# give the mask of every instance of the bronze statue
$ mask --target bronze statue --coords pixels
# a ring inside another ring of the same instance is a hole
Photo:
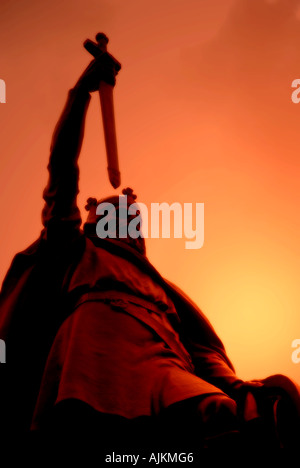
[[[16,255],[3,283],[1,295],[0,338],[6,341],[7,363],[1,365],[1,417],[7,431],[47,430],[57,432],[93,432],[105,428],[106,434],[118,443],[130,440],[150,446],[161,441],[172,445],[184,440],[199,447],[292,446],[296,444],[299,429],[300,401],[298,387],[285,376],[273,376],[261,381],[243,382],[236,374],[222,343],[204,314],[176,287],[163,278],[147,259],[144,238],[98,239],[95,229],[99,217],[96,212],[97,200],[90,197],[87,204],[88,218],[82,231],[80,212],[76,202],[79,176],[78,159],[83,139],[85,118],[92,91],[98,91],[101,82],[108,83],[113,88],[117,71],[114,60],[104,60],[101,54],[92,61],[68,95],[67,102],[54,132],[48,168],[49,180],[43,194],[45,204],[42,213],[43,229],[38,240],[24,251]],[[124,189],[128,204],[134,202],[136,197],[131,189]],[[119,197],[113,196],[103,200],[114,205],[119,211]]]

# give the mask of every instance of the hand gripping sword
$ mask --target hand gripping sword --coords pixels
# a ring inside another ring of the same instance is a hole
[[[120,186],[121,180],[118,161],[117,145],[115,123],[113,99],[113,86],[104,81],[100,81],[99,91],[105,140],[108,168],[107,166],[109,179],[113,187],[116,188]],[[109,61],[113,66],[116,73],[121,69],[121,65],[112,55],[107,52],[107,47],[108,39],[106,35],[102,33],[97,33],[96,38],[97,44],[88,39],[83,43],[85,49],[95,57],[103,56],[103,59]]]

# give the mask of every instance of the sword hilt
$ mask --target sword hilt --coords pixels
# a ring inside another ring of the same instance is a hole
[[[89,39],[86,40],[83,44],[85,48],[90,54],[96,58],[100,57],[102,55],[110,59],[111,63],[114,65],[114,69],[117,75],[121,68],[121,65],[119,61],[114,58],[111,54],[107,52],[107,45],[109,41],[108,37],[103,33],[99,33],[96,35],[96,39],[97,43],[94,42]]]

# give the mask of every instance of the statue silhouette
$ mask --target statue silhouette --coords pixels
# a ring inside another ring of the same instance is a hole
[[[115,70],[108,64],[104,64],[99,57],[92,62],[69,92],[66,105],[54,132],[48,168],[49,180],[43,194],[45,204],[42,213],[43,229],[38,240],[15,257],[3,283],[0,301],[0,339],[5,340],[7,355],[5,364],[1,364],[1,422],[6,431],[49,431],[53,433],[92,434],[102,433],[102,444],[121,444],[133,443],[153,447],[154,443],[175,445],[184,441],[198,447],[281,446],[294,446],[299,436],[300,408],[299,388],[285,376],[273,376],[261,381],[245,382],[237,376],[221,341],[205,316],[188,297],[159,274],[146,257],[145,243],[142,238],[99,239],[96,234],[96,199],[88,199],[88,219],[81,231],[81,217],[77,202],[79,171],[77,163],[83,139],[85,118],[92,92],[98,89],[100,80],[115,84]],[[116,207],[118,213],[119,197],[105,198]],[[131,189],[126,189],[129,204],[136,199]]]

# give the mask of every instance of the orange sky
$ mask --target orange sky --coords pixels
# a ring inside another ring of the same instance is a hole
[[[123,186],[132,185],[142,202],[205,202],[205,243],[201,250],[184,250],[184,240],[147,240],[148,256],[162,274],[182,288],[203,309],[222,339],[239,375],[243,378],[260,378],[273,373],[284,373],[300,382],[300,365],[291,362],[291,342],[300,336],[299,263],[300,255],[299,238],[300,170],[298,149],[299,141],[300,106],[291,102],[291,82],[300,76],[299,48],[300,44],[300,2],[295,0],[75,0],[0,0],[0,78],[5,80],[7,88],[7,104],[0,104],[0,170],[1,256],[1,279],[5,273],[14,254],[27,246],[38,237],[40,230],[41,193],[47,179],[46,168],[52,131],[64,104],[66,94],[90,59],[81,43],[101,30],[110,37],[109,50],[123,64],[115,91],[117,133]],[[98,96],[94,95],[88,114],[84,144],[80,159],[81,174],[79,204],[82,209],[88,196],[102,197],[113,192],[108,182]]]

